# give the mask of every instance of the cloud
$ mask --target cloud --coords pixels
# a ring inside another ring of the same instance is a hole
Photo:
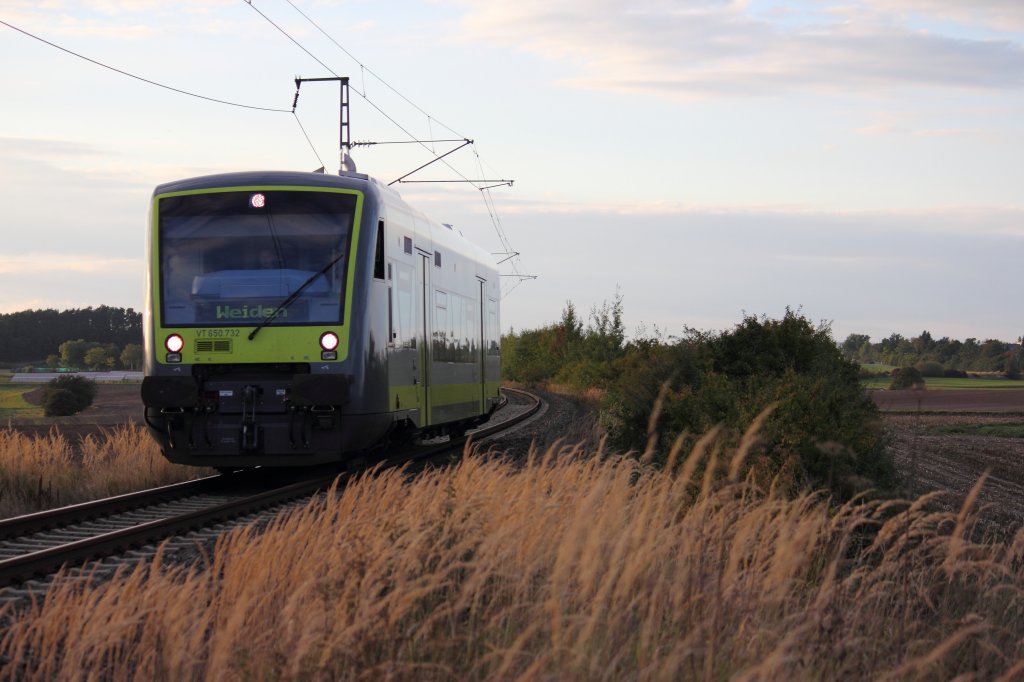
[[[897,13],[863,5],[825,7],[823,12],[755,13],[746,3],[703,0],[679,3],[645,0],[627,4],[611,0],[522,0],[516,3],[468,3],[460,28],[462,39],[509,46],[573,65],[580,73],[563,81],[572,87],[621,92],[643,92],[677,98],[772,95],[791,90],[841,92],[882,90],[906,87],[1015,89],[1024,86],[1024,54],[1019,35],[1012,39],[972,39],[913,30]],[[952,4],[903,1],[908,10],[913,6]]]
[[[0,259],[0,274],[43,275],[55,272],[68,273],[91,274],[122,270],[142,271],[143,259],[114,258],[96,255],[78,255],[63,253],[32,252],[27,254],[9,255]]]
[[[105,152],[97,148],[77,141],[54,139],[0,137],[0,156],[5,158],[16,157],[28,159],[35,159],[41,157],[55,158],[74,157],[97,157]]]
[[[981,26],[999,31],[1012,32],[1024,31],[1024,4],[1017,0],[985,0],[985,2],[965,2],[961,0],[868,0],[868,4],[880,12],[891,14],[915,14],[970,25]]]
[[[75,0],[49,0],[43,3],[32,0],[14,0],[4,4],[5,20],[18,27],[47,39],[74,37],[95,38],[127,42],[159,38],[172,26],[188,25],[190,30],[199,33],[226,33],[236,29],[234,25],[210,18],[216,10],[235,5],[229,0],[184,0],[170,5],[159,0],[89,0],[82,2]]]
[[[625,299],[626,326],[630,331],[643,322],[677,334],[684,326],[724,328],[740,320],[743,312],[781,316],[786,306],[802,307],[809,318],[833,320],[837,337],[853,332],[887,335],[895,330],[907,335],[927,328],[940,335],[1015,338],[1020,334],[1015,317],[1006,314],[1006,299],[992,293],[1015,291],[1018,270],[1013,264],[1024,237],[1024,211],[964,210],[940,212],[813,212],[809,211],[687,212],[643,216],[598,212],[573,214],[540,212],[521,216],[517,247],[522,249],[527,273],[540,275],[502,299],[502,327],[531,328],[556,320],[566,299],[583,312],[613,296],[618,284]],[[1016,224],[1017,232],[1003,233],[1001,224]]]

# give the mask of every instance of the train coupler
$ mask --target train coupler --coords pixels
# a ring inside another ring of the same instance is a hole
[[[185,410],[181,407],[164,407],[160,409],[160,414],[163,418],[167,436],[168,449],[175,449],[174,433],[175,429],[180,429],[184,431],[185,423]]]
[[[242,390],[242,421],[240,431],[240,448],[246,452],[254,452],[260,447],[260,428],[257,422],[256,413],[258,399],[261,391],[259,387],[254,385],[245,385]]]

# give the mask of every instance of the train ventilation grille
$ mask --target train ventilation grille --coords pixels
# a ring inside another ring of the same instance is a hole
[[[195,340],[195,353],[232,353],[232,340]]]

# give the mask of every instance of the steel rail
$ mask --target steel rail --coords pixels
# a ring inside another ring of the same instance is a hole
[[[475,430],[465,436],[442,443],[416,449],[352,471],[322,473],[311,478],[222,504],[144,523],[21,555],[0,561],[0,586],[14,584],[49,575],[68,565],[78,564],[158,541],[199,528],[250,514],[305,496],[309,496],[338,482],[341,486],[354,475],[379,467],[388,468],[463,447],[467,440],[490,437],[531,417],[541,408],[541,402],[536,396],[516,389],[502,389],[520,394],[533,400],[533,406],[520,414],[488,427]],[[226,477],[222,475],[193,481],[9,519],[0,522],[0,533],[8,533],[4,537],[15,537],[142,507],[195,494],[197,488],[210,487]],[[14,533],[19,528],[30,530],[20,533]]]
[[[210,491],[214,482],[221,483],[224,478],[223,474],[170,485],[33,513],[0,520],[0,540],[10,539],[65,526],[178,499]]]

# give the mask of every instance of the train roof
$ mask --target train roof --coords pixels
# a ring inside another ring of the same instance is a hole
[[[154,195],[176,192],[217,187],[259,185],[298,185],[316,187],[362,188],[369,184],[380,186],[379,182],[362,173],[347,173],[340,175],[310,172],[288,171],[242,171],[200,176],[168,182],[155,187]]]
[[[193,177],[164,183],[155,188],[154,195],[233,186],[297,185],[309,187],[343,188],[374,192],[389,206],[401,205],[407,211],[416,215],[429,225],[430,238],[433,243],[456,251],[497,270],[497,264],[492,254],[468,239],[459,231],[448,224],[438,222],[405,202],[394,188],[364,173],[344,172],[339,174],[293,171],[272,171],[264,170],[232,172]]]

